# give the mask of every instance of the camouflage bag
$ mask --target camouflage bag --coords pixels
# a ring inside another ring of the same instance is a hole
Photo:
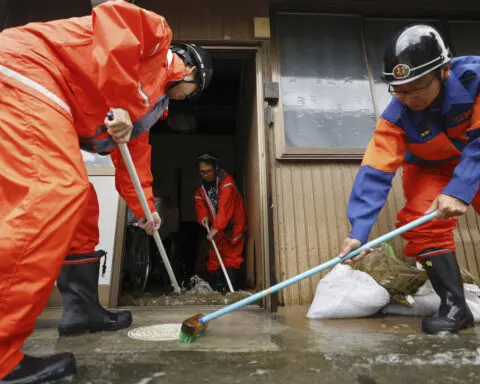
[[[369,254],[359,261],[351,264],[352,268],[358,270],[368,273],[376,282],[387,290],[392,298],[392,302],[409,306],[413,303],[409,297],[415,295],[428,279],[428,276],[426,272],[397,258],[391,244],[384,243],[373,249],[373,252]],[[474,284],[480,287],[479,280],[466,270],[463,266],[459,264],[463,282],[467,284]]]
[[[369,254],[359,261],[351,264],[352,268],[358,270],[368,273],[375,281],[389,292],[393,302],[405,305],[410,305],[408,298],[409,295],[414,295],[428,279],[426,272],[404,262],[397,258],[393,249],[388,243],[384,243],[373,249],[373,252]]]

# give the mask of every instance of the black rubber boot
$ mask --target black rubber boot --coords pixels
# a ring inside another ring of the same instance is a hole
[[[132,314],[128,311],[122,311],[115,313],[110,312],[104,309],[99,302],[98,293],[98,283],[100,259],[107,254],[103,251],[98,251],[90,254],[74,255],[68,255],[57,280],[57,285],[61,294],[64,308],[61,320],[58,325],[59,336],[76,335],[89,332],[108,331],[116,331],[130,326],[132,322]],[[76,263],[84,261],[79,264],[67,264],[69,263]],[[105,263],[103,266],[105,272]]]
[[[21,362],[4,378],[0,382],[0,383],[19,384],[53,383],[73,378],[76,374],[76,365],[74,356],[70,353],[63,353],[40,358],[25,355]]]
[[[462,329],[474,327],[474,318],[466,302],[460,270],[454,253],[447,250],[430,249],[422,252],[419,256],[434,289],[441,299],[441,303],[438,313],[433,317],[425,318],[422,323],[422,331],[428,334],[435,334],[443,332],[455,333]]]
[[[218,269],[212,272],[209,272],[209,276],[208,281],[210,285],[214,291],[221,292],[223,293],[225,290],[225,286],[226,282],[224,285],[225,278],[221,269],[221,268]]]
[[[226,268],[227,272],[229,277],[234,291],[237,291],[238,289],[238,270],[230,267],[231,268]],[[225,285],[227,289],[227,291],[229,291],[228,284],[225,280]]]
[[[222,269],[220,268],[213,272],[210,272],[209,281],[210,284],[213,289],[224,294],[230,291],[228,284]],[[233,287],[234,291],[237,290],[238,271],[233,268],[226,268],[227,274],[228,274]]]

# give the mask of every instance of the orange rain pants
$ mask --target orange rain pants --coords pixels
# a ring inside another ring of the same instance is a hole
[[[223,262],[226,268],[230,268],[239,269],[244,260],[242,256],[245,242],[246,222],[246,215],[242,197],[231,175],[222,170],[217,178],[218,186],[218,212],[213,206],[203,187],[199,188],[196,192],[195,197],[195,209],[197,217],[197,221],[201,224],[201,220],[206,216],[212,224],[211,229],[217,229],[218,233],[214,238]],[[212,244],[210,244],[210,249],[208,259],[206,266],[209,272],[215,271],[221,268],[218,258]],[[232,222],[231,226],[227,225]]]
[[[0,177],[0,363],[0,378],[6,376],[22,359],[24,355],[20,351],[26,338],[33,332],[36,319],[45,307],[70,245],[76,228],[83,216],[87,201],[89,187],[87,173],[80,151],[78,137],[72,119],[68,114],[21,90],[7,85],[0,76]],[[49,88],[58,94],[62,92],[51,83]]]
[[[65,256],[68,252],[75,229],[82,219],[88,196],[88,178],[78,144],[79,138],[94,151],[101,140],[108,139],[108,132],[100,128],[110,107],[128,109],[132,121],[143,119],[158,106],[160,115],[162,97],[169,83],[184,78],[187,72],[183,61],[169,50],[172,38],[172,31],[163,17],[124,1],[108,1],[93,8],[91,16],[41,23],[31,23],[23,27],[3,29],[0,40],[1,51],[0,62],[0,275],[0,378],[4,377],[22,358],[20,348],[33,329],[35,321],[46,303]],[[146,131],[131,140],[128,145],[151,209],[155,207],[151,188],[150,147]],[[144,215],[118,149],[115,145],[110,153],[116,168],[116,187],[137,217]]]
[[[432,166],[421,166],[405,163],[403,166],[403,187],[406,200],[406,205],[399,213],[397,219],[397,227],[404,225],[424,215],[435,199],[442,191],[451,179],[455,167],[459,160]],[[404,251],[405,255],[411,257],[416,257],[421,251],[431,248],[437,248],[455,250],[454,236],[453,232],[457,224],[458,218],[452,218],[445,220],[439,220],[435,219],[419,227],[412,229],[401,236],[408,241]],[[480,214],[480,193],[477,194],[471,203],[476,212]]]
[[[97,195],[93,185],[90,182],[90,186],[88,194],[88,198],[82,219],[76,229],[67,255],[89,254],[95,252],[95,249],[99,242],[99,229],[98,225],[99,215],[99,207]],[[97,259],[91,259],[92,263]]]
[[[245,239],[243,235],[239,238],[234,238],[232,231],[227,232],[221,231],[217,233],[214,239],[224,264],[225,268],[230,268],[239,269],[244,260],[242,256],[244,247]],[[221,268],[218,258],[212,244],[210,244],[210,249],[206,266],[208,271],[211,272],[215,271]]]

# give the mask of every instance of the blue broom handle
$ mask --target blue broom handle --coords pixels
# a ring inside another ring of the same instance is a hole
[[[354,250],[342,258],[338,257],[338,256],[331,260],[321,264],[307,271],[293,277],[255,294],[205,316],[199,319],[199,322],[206,323],[228,313],[263,298],[268,295],[300,281],[324,270],[330,268],[359,254],[364,250],[368,248],[372,248],[399,235],[425,223],[435,218],[437,214],[437,210],[433,212],[377,238]]]

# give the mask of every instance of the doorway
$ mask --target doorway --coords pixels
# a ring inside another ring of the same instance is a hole
[[[197,281],[209,281],[206,265],[209,243],[206,238],[206,230],[198,224],[194,206],[195,191],[202,185],[195,159],[201,152],[212,152],[220,158],[220,166],[232,176],[243,199],[247,218],[247,229],[243,254],[244,261],[238,273],[238,290],[252,293],[264,289],[269,268],[268,251],[268,225],[266,201],[266,169],[264,151],[263,112],[261,96],[261,62],[256,49],[236,49],[212,48],[211,52],[215,71],[212,82],[202,97],[195,101],[172,101],[169,106],[168,118],[157,123],[151,130],[153,188],[163,213],[162,240],[179,284],[188,289]],[[226,304],[225,298],[216,295],[214,300],[206,300],[204,296],[191,295],[188,300],[171,300],[171,287],[168,275],[153,240],[142,235],[126,221],[124,230],[122,258],[116,257],[112,280],[112,304],[122,306],[174,305],[183,304]],[[132,235],[137,243],[132,245]]]

